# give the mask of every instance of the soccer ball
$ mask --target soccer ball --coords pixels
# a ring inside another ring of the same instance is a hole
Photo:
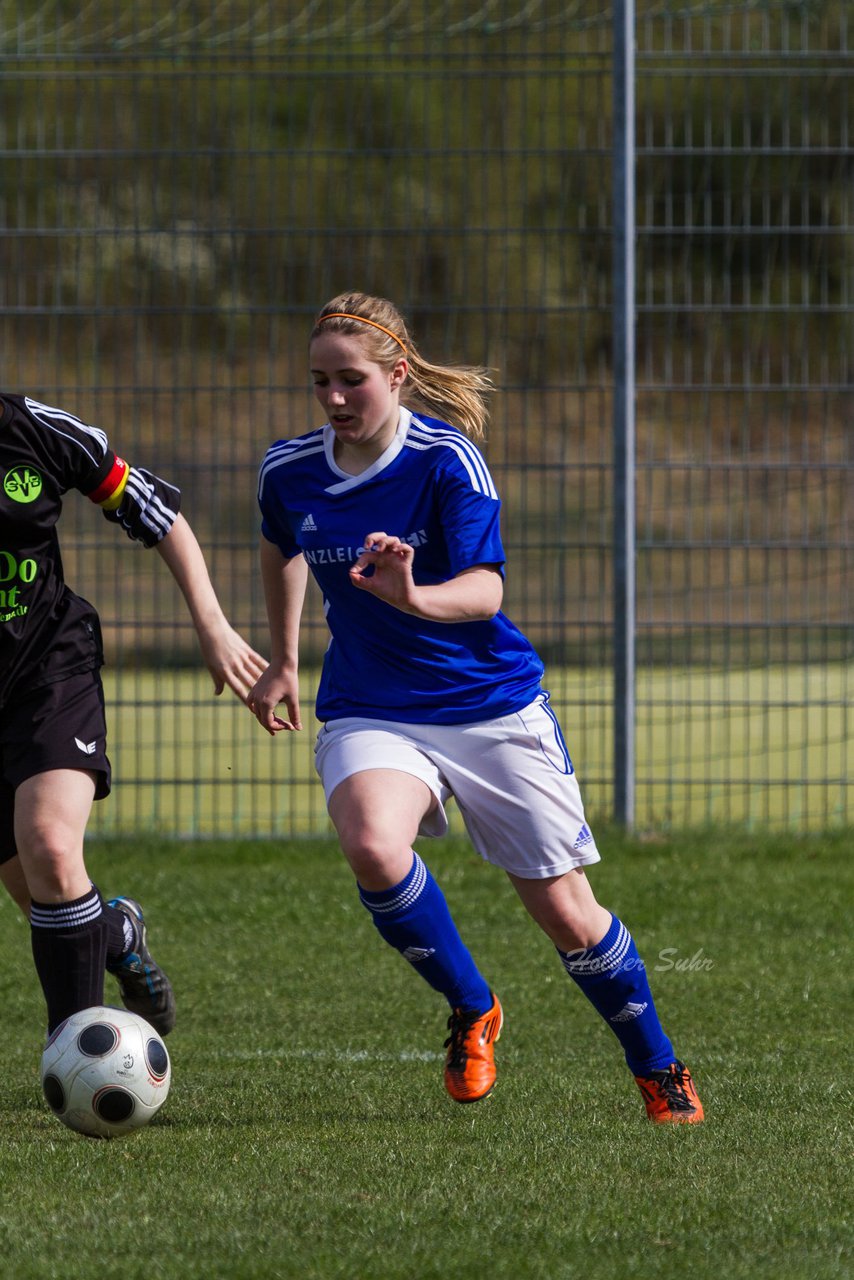
[[[148,1123],[165,1102],[170,1088],[171,1066],[166,1047],[157,1032],[141,1017],[125,1009],[97,1006],[74,1014],[59,1025],[49,1039],[41,1061],[41,1084],[49,1108],[67,1127],[93,1138],[110,1138],[126,1134]]]

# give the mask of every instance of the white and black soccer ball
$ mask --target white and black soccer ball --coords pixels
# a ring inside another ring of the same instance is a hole
[[[161,1036],[141,1017],[123,1008],[98,1006],[76,1013],[59,1025],[48,1040],[41,1062],[42,1089],[50,1109],[69,1128],[91,1137],[110,1138],[126,1134],[147,1124],[160,1109],[168,1096],[171,1079],[171,1063]]]

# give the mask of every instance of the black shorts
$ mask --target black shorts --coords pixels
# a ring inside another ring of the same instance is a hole
[[[22,782],[39,773],[59,769],[83,769],[96,774],[96,800],[106,798],[111,788],[111,767],[106,752],[106,722],[103,690],[99,672],[95,669],[37,689],[24,698],[4,706],[0,720],[0,864],[16,854],[13,823],[15,791]]]

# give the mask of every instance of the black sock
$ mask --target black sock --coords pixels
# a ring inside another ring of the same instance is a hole
[[[99,891],[93,887],[86,895],[73,901],[46,904],[33,901],[31,905],[31,932],[33,956],[47,1004],[49,1034],[68,1016],[83,1009],[103,1004],[104,994],[104,970],[106,961],[108,928]]]

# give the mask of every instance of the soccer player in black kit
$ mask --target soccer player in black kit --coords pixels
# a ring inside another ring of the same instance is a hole
[[[103,655],[98,614],[65,583],[56,527],[65,493],[76,488],[135,540],[158,550],[184,595],[217,695],[228,685],[241,700],[268,664],[229,625],[217,600],[199,544],[179,509],[180,491],[149,471],[129,465],[112,450],[104,432],[67,412],[22,395],[0,393],[0,880],[30,920],[34,962],[46,1001],[48,1032],[79,1010],[104,1003],[104,970],[116,976],[123,1003],[165,1035],[175,1023],[175,1003],[171,984],[148,950],[143,912],[136,900],[122,896],[106,902],[87,874],[82,843],[93,801],[110,793],[101,669]]]

